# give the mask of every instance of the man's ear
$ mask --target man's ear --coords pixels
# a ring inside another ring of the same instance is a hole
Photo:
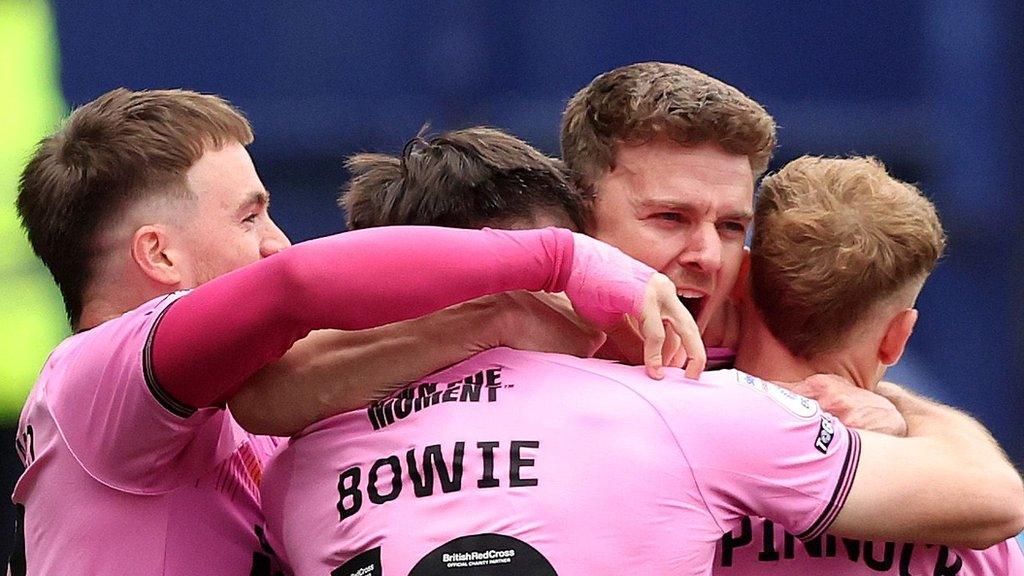
[[[886,366],[891,366],[897,363],[902,355],[918,318],[918,310],[909,307],[899,312],[890,320],[879,346],[878,355],[879,361]]]
[[[137,229],[132,236],[131,249],[132,259],[141,272],[151,281],[168,286],[177,286],[181,284],[182,278],[182,264],[175,255],[174,251],[170,250],[170,241],[168,230],[162,225],[144,225]]]
[[[744,245],[741,264],[735,284],[730,295],[731,299],[735,302],[740,302],[748,296],[749,292],[749,274],[751,262],[751,255],[749,247]]]

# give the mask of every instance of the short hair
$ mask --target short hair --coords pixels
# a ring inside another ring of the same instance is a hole
[[[61,128],[41,141],[21,175],[16,207],[33,249],[50,271],[60,290],[71,325],[78,325],[83,306],[84,294],[94,276],[98,250],[96,242],[99,231],[117,219],[129,206],[144,198],[161,195],[191,196],[185,184],[185,173],[208,148],[218,149],[234,141],[247,146],[253,138],[249,124],[240,112],[219,97],[181,90],[129,91],[120,87],[74,110]]]
[[[353,176],[338,202],[346,211],[349,230],[390,225],[430,225],[461,228],[502,227],[515,220],[530,218],[553,209],[563,210],[578,228],[582,228],[583,218],[581,200],[560,161],[548,157],[521,140],[494,128],[475,127],[445,132],[427,140],[422,133],[407,144],[400,157],[382,154],[357,154],[347,159],[346,166]]]
[[[586,191],[603,175],[613,169],[618,147],[622,144],[642,144],[661,137],[685,146],[708,142],[717,144],[728,152],[748,156],[755,178],[766,170],[776,142],[775,120],[757,103],[735,88],[692,68],[672,63],[646,62],[624,66],[598,76],[571,98],[564,111],[561,130],[561,156]]]
[[[755,215],[750,277],[753,300],[771,333],[795,356],[807,359],[841,348],[852,329],[867,316],[873,306],[912,282],[922,281],[934,267],[944,251],[946,238],[934,206],[916,187],[891,177],[881,162],[868,156],[840,159],[803,156],[762,180]]]

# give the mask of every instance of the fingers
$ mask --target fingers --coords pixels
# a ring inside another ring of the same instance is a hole
[[[643,338],[644,360],[647,374],[652,378],[661,380],[664,376],[663,349],[665,342],[665,327],[662,323],[656,301],[650,304],[645,303],[645,308],[651,307],[653,309],[645,310],[644,316],[641,320],[641,330]]]
[[[697,378],[706,366],[706,352],[696,322],[690,313],[682,304],[676,295],[674,284],[661,274],[655,274],[649,282],[641,319],[641,331],[644,341],[644,358],[649,374],[656,378],[662,378],[664,365],[681,366],[686,360],[686,377]]]
[[[670,331],[679,338],[679,349],[676,354],[684,356],[679,360],[686,359],[685,367],[685,376],[692,379],[698,378],[705,368],[707,361],[706,350],[701,335],[699,327],[691,314],[681,303],[675,293],[675,286],[669,281],[670,288],[662,296],[663,318]]]
[[[682,348],[680,335],[675,331],[667,321],[663,321],[665,329],[665,340],[663,346],[663,359],[665,366],[677,368],[682,367],[687,358],[684,349]]]

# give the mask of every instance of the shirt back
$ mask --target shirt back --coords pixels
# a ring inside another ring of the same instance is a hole
[[[312,426],[270,460],[262,488],[270,543],[296,574],[591,574],[709,574],[717,540],[754,509],[812,537],[824,529],[842,504],[856,465],[858,439],[809,400],[778,393],[774,387],[735,371],[712,373],[700,382],[687,381],[675,370],[663,381],[650,381],[639,368],[555,355],[496,348],[413,385],[366,410],[344,414]]]
[[[954,549],[941,545],[856,540],[827,534],[803,543],[774,522],[760,518],[747,518],[720,541],[716,555],[714,574],[725,576],[785,576],[793,574],[827,574],[835,576],[919,575],[938,576],[1000,576],[1024,574],[1024,556],[1018,543],[1012,539],[983,550]]]

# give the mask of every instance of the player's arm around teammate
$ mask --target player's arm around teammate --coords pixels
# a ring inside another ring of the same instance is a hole
[[[456,363],[484,350],[501,346],[590,357],[605,340],[604,333],[583,322],[569,309],[563,313],[541,300],[538,294],[518,290],[487,296],[453,306],[423,317],[361,331],[319,330],[297,342],[284,357],[260,370],[228,402],[235,420],[252,433],[285,436],[293,435],[318,420],[364,406],[388,394],[391,390]]]
[[[862,451],[857,475],[846,503],[831,530],[837,534],[854,537],[876,536],[874,527],[885,526],[885,537],[896,540],[934,542],[979,549],[994,545],[1019,533],[1024,527],[1024,486],[1018,473],[988,431],[973,419],[955,409],[932,402],[883,381],[877,391],[895,404],[908,423],[908,434],[905,439],[865,431],[861,434]],[[945,496],[951,493],[959,495],[952,499]]]
[[[612,248],[581,235],[553,230],[521,232],[475,231],[429,228],[405,228],[349,233],[301,245],[203,285],[171,306],[159,324],[153,339],[153,373],[169,395],[188,406],[218,405],[226,401],[262,366],[282,356],[292,344],[313,329],[329,328],[358,330],[414,317],[469,298],[515,289],[566,291],[580,315],[603,327],[620,319],[625,312],[643,324],[652,376],[661,370],[662,358],[676,359],[680,345],[693,357],[691,369],[699,373],[704,363],[704,353],[695,322],[676,299],[670,281]],[[381,253],[392,254],[383,266]],[[226,363],[224,358],[240,358],[240,362]],[[388,281],[391,277],[404,278],[402,282]]]

